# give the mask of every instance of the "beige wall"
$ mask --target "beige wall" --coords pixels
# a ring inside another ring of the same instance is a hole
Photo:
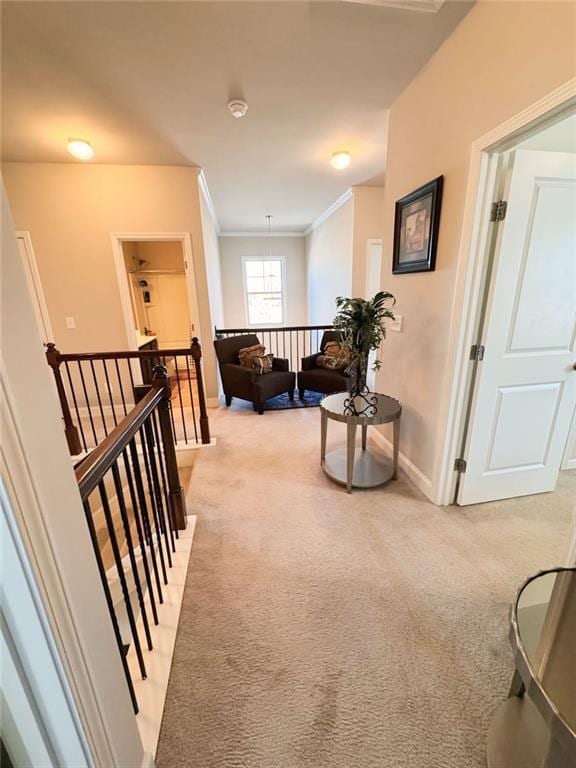
[[[200,202],[201,220],[204,248],[204,257],[206,268],[207,282],[210,302],[211,320],[211,326],[212,332],[215,327],[222,327],[224,320],[222,286],[218,234],[206,199],[201,188],[200,190]]]
[[[48,591],[47,614],[52,627],[57,621],[59,629],[55,643],[67,669],[74,671],[75,697],[82,691],[81,719],[87,733],[100,744],[101,765],[140,766],[144,757],[109,616],[62,425],[61,414],[51,373],[46,363],[5,193],[2,187],[1,275],[2,385],[9,402],[1,412],[17,433],[18,449],[23,451],[22,461],[11,461],[13,442],[10,436],[12,429],[3,429],[3,461],[7,457],[8,471],[3,470],[10,494],[17,492],[19,499],[17,519],[24,533],[23,539],[41,571],[40,592]],[[102,720],[94,717],[94,709],[90,704],[100,701]],[[102,747],[104,734],[111,753],[104,755]],[[20,648],[24,661],[27,648]],[[21,471],[25,459],[26,472]]]
[[[242,259],[246,257],[266,258],[271,251],[272,257],[282,257],[285,263],[286,293],[286,314],[285,325],[298,325],[306,323],[306,262],[304,237],[248,237],[220,237],[220,253],[225,323],[226,327],[244,327],[248,325],[245,304]]]
[[[365,297],[366,278],[367,240],[372,239],[382,239],[384,223],[383,219],[384,187],[357,186],[352,188],[354,204],[353,239],[353,262],[352,295]]]
[[[308,320],[311,325],[331,324],[336,313],[335,300],[337,296],[349,296],[352,290],[353,229],[354,215],[354,200],[351,195],[346,201],[312,231],[306,238],[307,274]]]
[[[378,378],[378,389],[398,397],[404,404],[401,450],[412,463],[433,481],[444,436],[441,408],[449,377],[447,345],[470,154],[472,142],[576,75],[575,3],[563,2],[493,2],[480,0],[391,108],[384,213],[384,260],[382,286],[397,296],[399,312],[404,316],[404,333],[389,334],[384,346],[382,371]],[[436,272],[393,276],[391,270],[395,200],[442,173],[445,177]]]
[[[63,351],[97,351],[126,349],[128,344],[111,244],[111,233],[190,232],[199,305],[200,333],[203,345],[207,392],[209,396],[216,396],[217,388],[198,189],[197,169],[184,167],[62,164],[5,163],[2,170],[17,229],[30,231],[57,345]],[[76,330],[66,329],[65,316],[75,317]]]

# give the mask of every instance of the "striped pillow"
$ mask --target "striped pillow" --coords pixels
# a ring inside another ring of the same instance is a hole
[[[252,357],[253,365],[253,369],[256,374],[260,375],[272,372],[273,358],[273,354],[266,354],[268,355],[256,356]]]

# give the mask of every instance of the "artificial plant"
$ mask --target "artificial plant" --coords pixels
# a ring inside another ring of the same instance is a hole
[[[336,302],[338,313],[334,320],[334,327],[339,333],[342,344],[350,350],[350,362],[348,368],[348,372],[352,379],[352,392],[360,392],[365,390],[369,355],[371,351],[379,349],[386,334],[385,319],[394,319],[394,315],[391,309],[395,303],[395,297],[390,293],[381,290],[371,299],[337,297]],[[381,366],[381,360],[376,358],[373,365],[373,370],[378,370]]]

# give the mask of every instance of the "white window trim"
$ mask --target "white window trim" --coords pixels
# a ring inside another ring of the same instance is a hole
[[[284,256],[266,256],[258,256],[242,257],[242,268],[243,290],[245,318],[245,323],[246,327],[255,328],[280,327],[286,325],[287,313],[286,268]],[[247,279],[246,272],[246,263],[253,261],[280,261],[281,265],[282,295],[282,323],[264,323],[258,324],[250,323],[248,299]]]

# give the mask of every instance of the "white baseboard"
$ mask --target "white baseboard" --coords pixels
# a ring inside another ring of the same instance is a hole
[[[141,764],[141,768],[155,768],[155,763],[153,755],[149,752],[145,752]]]
[[[429,499],[433,502],[433,494],[432,481],[417,467],[400,451],[399,454],[399,466],[404,472],[415,486]],[[374,441],[388,456],[392,456],[393,452],[393,446],[386,436],[376,429],[369,431],[369,435]]]
[[[219,397],[210,397],[206,399],[206,403],[208,408],[216,408],[220,406],[221,402]]]

